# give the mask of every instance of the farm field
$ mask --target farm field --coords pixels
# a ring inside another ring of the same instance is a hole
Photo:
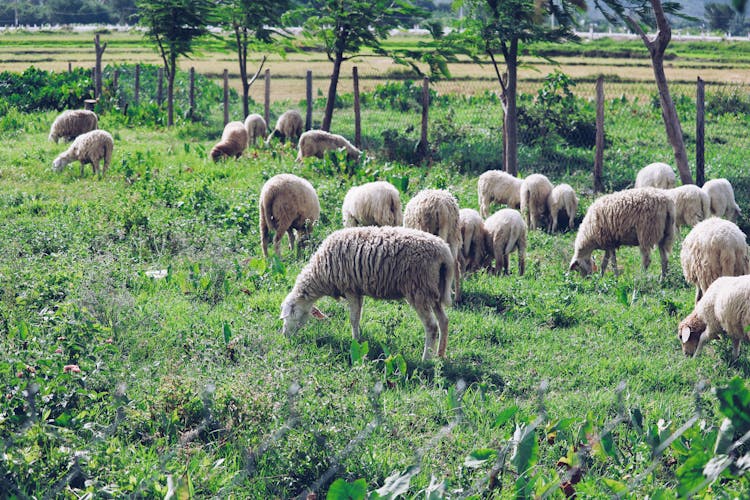
[[[222,131],[218,103],[201,122],[180,119],[174,128],[142,122],[115,108],[100,110],[100,128],[111,131],[116,145],[110,172],[99,178],[73,164],[60,173],[51,171],[52,160],[68,146],[46,140],[56,111],[25,112],[4,107],[0,120],[0,308],[0,443],[0,490],[9,497],[102,498],[184,496],[196,498],[305,498],[307,491],[344,499],[342,491],[392,494],[401,483],[403,498],[565,498],[573,488],[580,498],[679,498],[691,492],[702,498],[741,498],[749,482],[732,467],[707,480],[703,473],[717,441],[738,439],[742,426],[719,432],[723,418],[733,416],[724,396],[736,394],[738,413],[747,408],[748,348],[731,364],[731,343],[715,339],[696,360],[681,354],[676,324],[693,309],[694,289],[683,280],[679,259],[683,228],[670,256],[667,279],[659,281],[658,258],[643,272],[637,247],[618,251],[619,277],[611,273],[584,278],[568,271],[575,233],[530,232],[525,276],[518,276],[515,254],[511,256],[511,276],[474,273],[463,284],[464,299],[449,310],[450,332],[446,359],[421,362],[424,334],[416,313],[405,302],[365,299],[361,344],[351,342],[347,304],[327,298],[316,303],[329,319],[311,321],[291,339],[282,335],[278,308],[317,245],[341,224],[340,205],[349,187],[373,180],[388,180],[399,187],[404,204],[422,188],[447,188],[463,207],[477,208],[476,178],[497,146],[497,130],[486,123],[497,114],[498,102],[485,98],[437,101],[431,138],[436,159],[426,166],[387,156],[382,134],[419,115],[373,106],[364,109],[364,138],[373,158],[354,165],[337,157],[294,164],[295,148],[280,144],[249,150],[239,159],[213,163],[207,155]],[[257,200],[264,181],[279,172],[295,172],[316,186],[322,212],[310,245],[297,255],[282,244],[282,254],[264,261],[260,246]],[[611,190],[627,187],[647,159],[670,161],[658,123],[659,111],[646,99],[615,99],[608,103],[605,185]],[[730,178],[744,213],[738,223],[747,233],[750,185],[745,160],[746,115],[716,114],[711,120],[707,176]],[[521,148],[521,176],[542,170],[554,183],[569,182],[580,195],[578,223],[592,201],[589,147],[546,149],[535,143]],[[346,102],[334,115],[334,128],[351,137],[352,110]],[[132,56],[154,62],[141,40],[123,36]],[[272,104],[274,118],[300,97],[281,96]],[[49,64],[64,64],[74,52],[49,49]],[[23,50],[1,39],[0,60]],[[114,34],[104,58],[117,52]],[[680,116],[688,121],[691,109],[683,102]],[[741,444],[731,453],[741,457],[747,450]],[[582,64],[563,67],[570,76]],[[44,38],[29,42],[41,51]]]

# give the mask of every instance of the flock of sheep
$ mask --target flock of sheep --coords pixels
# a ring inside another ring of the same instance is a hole
[[[484,268],[496,273],[509,273],[509,254],[518,251],[518,274],[524,275],[527,232],[545,226],[552,233],[565,226],[574,230],[579,198],[568,184],[553,185],[543,174],[532,174],[523,179],[492,169],[477,178],[479,210],[460,208],[454,195],[445,190],[427,189],[416,194],[402,210],[399,191],[390,183],[379,181],[351,188],[341,205],[344,228],[331,234],[320,244],[280,307],[284,333],[293,334],[312,315],[323,315],[313,305],[322,296],[347,299],[353,337],[358,338],[363,298],[404,299],[417,311],[426,332],[423,359],[430,359],[438,341],[437,356],[445,356],[448,331],[447,306],[461,298],[461,275]],[[702,188],[694,185],[675,186],[675,173],[670,165],[655,162],[638,171],[634,188],[601,196],[590,205],[577,231],[570,268],[585,276],[597,270],[592,258],[593,250],[605,250],[601,265],[602,275],[610,263],[617,274],[616,251],[620,246],[639,246],[644,271],[650,265],[652,247],[659,247],[662,279],[666,274],[669,253],[680,226],[693,226],[682,245],[680,259],[685,279],[696,286],[695,309],[677,327],[684,354],[697,355],[707,341],[723,333],[733,340],[733,359],[738,357],[741,340],[750,340],[746,331],[750,323],[750,261],[745,234],[733,222],[740,214],[731,184],[725,179],[708,180]],[[280,239],[288,233],[290,250],[305,243],[320,215],[320,205],[315,189],[307,180],[292,174],[278,174],[263,185],[259,200],[261,245],[265,257],[272,231],[274,252],[280,256]],[[97,116],[91,111],[76,110],[63,112],[52,124],[49,140],[74,139],[70,147],[53,161],[56,171],[73,161],[91,163],[96,174],[103,159],[105,173],[112,157],[112,135],[97,129]],[[344,150],[349,158],[358,159],[362,153],[343,137],[320,130],[304,131],[301,113],[291,110],[282,114],[266,140],[298,141],[298,160],[311,156],[322,157],[327,150]],[[238,157],[268,132],[262,116],[251,113],[244,122],[229,122],[209,155],[215,161],[225,157]],[[490,215],[492,204],[508,206]]]

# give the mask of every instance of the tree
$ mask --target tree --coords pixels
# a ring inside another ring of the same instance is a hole
[[[688,162],[686,148],[684,144],[682,129],[674,102],[671,96],[663,65],[665,51],[671,40],[671,28],[666,14],[685,16],[680,13],[680,5],[673,2],[666,2],[662,4],[661,0],[594,0],[595,5],[612,24],[623,22],[634,32],[638,34],[649,52],[659,96],[663,119],[665,126],[667,137],[672,147],[680,177],[683,184],[692,184],[693,182]],[[650,37],[644,30],[649,27],[656,27],[656,36]]]
[[[713,3],[706,3],[704,9],[707,22],[710,30],[718,30],[724,32],[728,31],[735,14],[733,7],[727,4]]]
[[[517,175],[517,152],[518,142],[517,119],[517,86],[520,48],[522,44],[537,41],[550,41],[555,42],[578,39],[572,31],[573,22],[572,11],[576,8],[586,8],[582,0],[562,0],[558,1],[530,0],[459,0],[453,3],[455,8],[463,7],[467,14],[464,36],[473,41],[479,51],[489,58],[501,89],[501,100],[504,112],[503,141],[503,162],[505,170],[512,175]],[[555,28],[545,21],[552,15],[557,22]],[[496,54],[502,54],[504,69],[497,59]]]
[[[213,3],[208,0],[140,0],[137,4],[139,11],[139,23],[146,28],[146,36],[156,43],[163,62],[167,78],[168,126],[172,126],[174,122],[174,108],[173,104],[174,90],[174,81],[177,69],[177,59],[181,56],[189,57],[193,50],[193,40],[208,33],[207,25],[213,20]]]
[[[747,6],[747,0],[732,0],[731,3],[733,9],[736,13],[734,27],[734,31],[738,34],[745,30],[745,14]]]

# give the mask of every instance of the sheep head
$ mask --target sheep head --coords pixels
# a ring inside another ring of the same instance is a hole
[[[292,335],[298,331],[307,321],[311,314],[312,308],[312,302],[305,301],[299,295],[292,291],[284,300],[281,305],[281,310],[280,317],[283,321],[283,333],[288,336]]]
[[[686,356],[693,356],[696,352],[698,348],[701,336],[705,331],[707,327],[706,323],[695,312],[691,312],[684,320],[680,322],[678,329],[678,336],[680,339],[683,352]]]
[[[53,160],[53,169],[57,172],[61,172],[65,166],[72,162],[68,157],[62,154]]]
[[[592,258],[590,256],[586,258],[577,257],[579,258],[574,257],[569,266],[569,271],[577,271],[584,277],[589,275],[597,269]]]

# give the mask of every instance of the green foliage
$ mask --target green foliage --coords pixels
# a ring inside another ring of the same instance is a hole
[[[77,68],[70,72],[48,72],[31,66],[20,74],[5,71],[0,74],[0,114],[4,115],[12,109],[25,112],[69,109],[82,107],[83,100],[93,97],[91,73],[82,68]]]

